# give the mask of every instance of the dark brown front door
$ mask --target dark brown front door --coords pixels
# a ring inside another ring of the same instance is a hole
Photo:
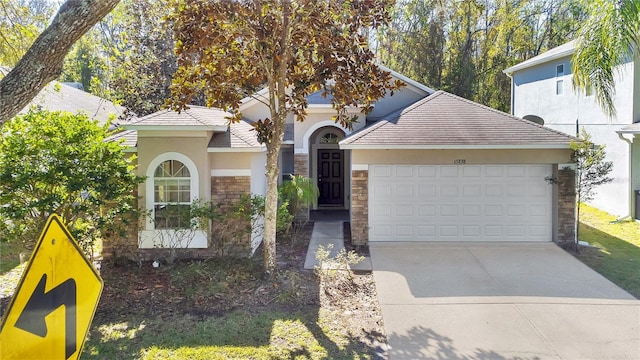
[[[320,205],[344,206],[344,176],[343,171],[344,167],[343,160],[343,150],[331,149],[317,149],[317,163],[318,167],[317,172],[318,177],[317,181],[320,192],[318,203]]]

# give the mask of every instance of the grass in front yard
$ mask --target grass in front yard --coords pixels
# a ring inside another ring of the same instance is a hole
[[[119,323],[104,324],[92,332],[92,337],[85,348],[83,355],[83,359],[266,359],[293,359],[297,358],[314,359],[370,359],[371,355],[362,353],[362,345],[355,339],[346,336],[338,329],[333,329],[326,315],[320,315],[316,312],[302,309],[294,312],[281,312],[269,310],[262,311],[238,310],[219,317],[211,317],[200,319],[189,316],[181,316],[140,320],[128,319]]]
[[[579,234],[580,240],[585,241],[598,248],[582,248],[577,257],[583,262],[637,298],[640,298],[640,224],[634,221],[615,222],[616,218],[602,211],[583,204],[580,209],[580,223]]]

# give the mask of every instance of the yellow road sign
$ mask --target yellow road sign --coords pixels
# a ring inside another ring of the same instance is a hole
[[[78,359],[97,306],[103,287],[103,282],[99,275],[56,214],[50,216],[27,265],[0,328],[0,359]]]

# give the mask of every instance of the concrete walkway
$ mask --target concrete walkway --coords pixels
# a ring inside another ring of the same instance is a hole
[[[340,250],[344,249],[343,221],[315,221],[312,233],[306,256],[304,267],[306,269],[313,269],[319,264],[315,256],[318,249],[322,244],[326,250],[331,243],[333,246],[330,252],[330,257],[334,257]],[[352,270],[365,271],[371,271],[371,261],[369,257],[366,257],[364,261],[351,267]]]
[[[463,359],[467,360],[496,359],[640,359],[640,302],[624,291],[552,243],[505,244],[439,243],[375,243],[370,245],[377,291],[390,347],[388,351],[390,359]]]

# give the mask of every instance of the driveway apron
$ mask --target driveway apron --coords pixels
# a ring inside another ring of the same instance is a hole
[[[371,243],[370,247],[376,285],[390,347],[388,353],[391,359],[640,359],[640,302],[636,299],[552,243]]]

